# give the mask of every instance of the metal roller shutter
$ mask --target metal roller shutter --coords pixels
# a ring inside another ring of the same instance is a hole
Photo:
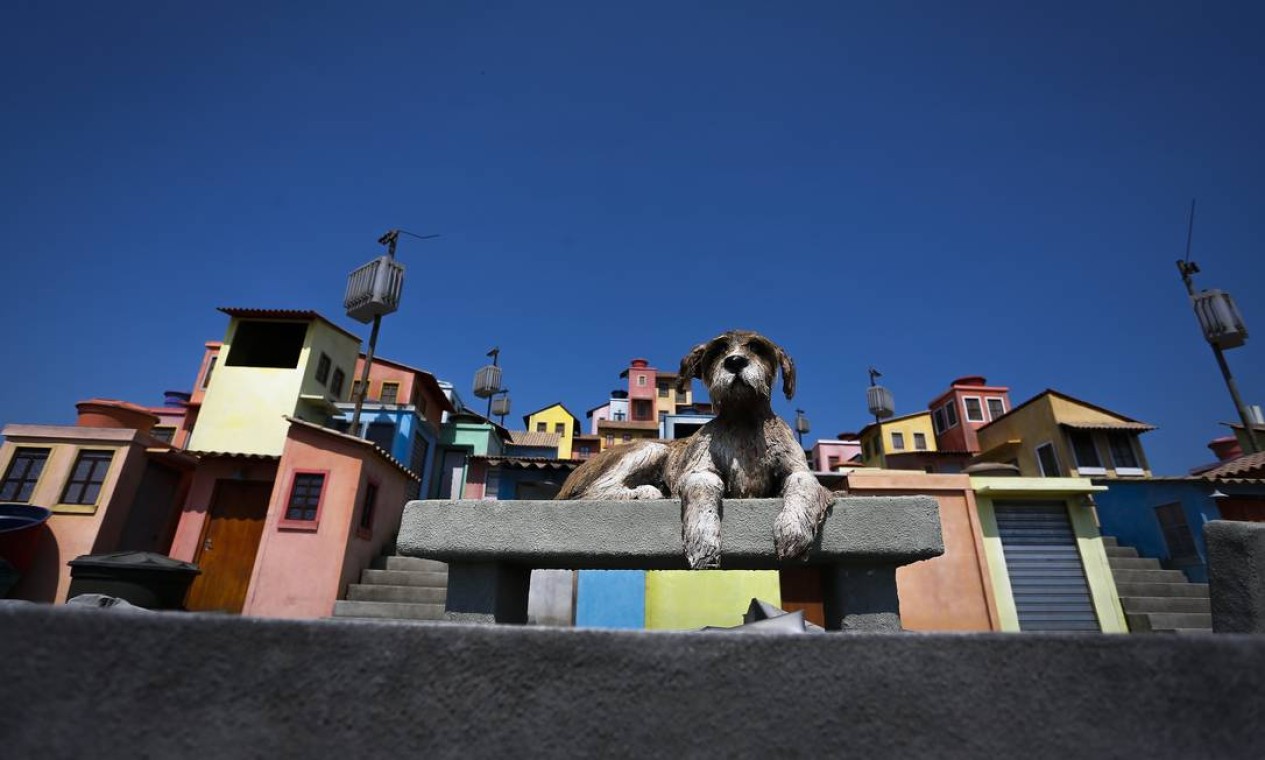
[[[995,503],[995,513],[1021,630],[1028,631],[1094,631],[1101,630],[1093,605],[1066,505],[1060,502]]]

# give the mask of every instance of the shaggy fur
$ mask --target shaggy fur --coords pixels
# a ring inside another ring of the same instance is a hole
[[[650,441],[635,442],[603,451],[576,469],[562,487],[558,499],[661,499],[668,495],[682,500],[682,540],[692,569],[720,567],[722,499],[782,496],[785,502],[773,525],[774,544],[780,559],[801,557],[812,544],[833,496],[810,472],[802,450],[787,424],[771,410],[770,399],[776,375],[780,368],[785,396],[794,396],[795,366],[785,351],[764,336],[750,331],[730,331],[695,347],[681,362],[677,390],[684,391],[696,376],[706,385],[717,416],[689,438],[670,442]]]

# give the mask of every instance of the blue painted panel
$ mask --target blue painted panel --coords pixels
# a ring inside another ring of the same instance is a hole
[[[1096,483],[1108,486],[1108,490],[1094,495],[1102,534],[1117,537],[1122,545],[1135,547],[1142,556],[1160,559],[1174,569],[1182,569],[1191,581],[1207,582],[1207,553],[1203,532],[1205,522],[1221,518],[1215,503],[1210,497],[1214,484],[1202,481],[1114,481],[1100,480]],[[1171,503],[1181,503],[1200,560],[1194,565],[1169,565],[1171,557],[1154,508]]]
[[[583,570],[578,573],[578,581],[575,626],[582,627],[633,629],[643,629],[645,624],[645,572],[638,570]]]

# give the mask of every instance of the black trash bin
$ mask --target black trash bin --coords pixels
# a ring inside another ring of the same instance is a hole
[[[105,554],[80,556],[68,563],[71,568],[71,581],[67,599],[83,594],[95,593],[120,598],[139,607],[158,610],[183,610],[184,599],[189,587],[200,571],[197,565],[152,552],[123,551]]]

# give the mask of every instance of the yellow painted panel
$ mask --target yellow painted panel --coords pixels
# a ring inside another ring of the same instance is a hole
[[[1090,590],[1092,600],[1103,632],[1112,633],[1128,633],[1128,627],[1098,528],[1091,508],[1069,502],[1068,510],[1077,539],[1078,548]]]
[[[991,499],[977,494],[976,501],[979,512],[981,530],[989,575],[992,583],[1001,631],[1016,632],[1020,630],[1016,607],[992,501]]]
[[[537,429],[537,423],[545,422],[546,432],[555,432],[556,425],[560,423],[564,425],[564,432],[559,443],[558,456],[564,459],[571,458],[573,437],[577,432],[575,428],[575,421],[571,416],[561,405],[556,404],[529,416],[528,421],[528,430],[533,431]]]
[[[753,597],[780,607],[781,603],[779,575],[777,571],[652,571],[646,573],[646,600],[645,617],[647,629],[696,629],[706,626],[732,627],[741,623]]]

